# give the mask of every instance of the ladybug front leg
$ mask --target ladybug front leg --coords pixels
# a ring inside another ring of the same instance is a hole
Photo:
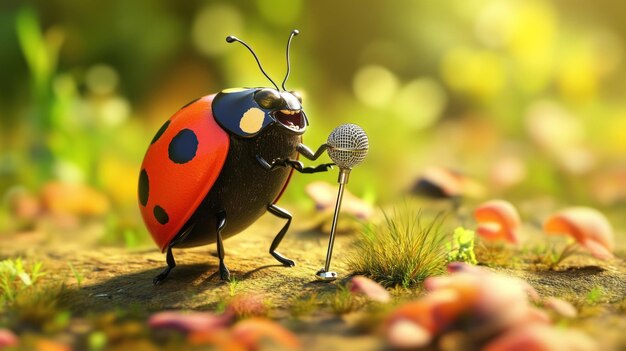
[[[268,162],[259,155],[257,155],[256,158],[259,163],[264,169],[268,171],[272,171],[279,168],[288,167],[292,167],[297,171],[301,173],[311,173],[326,172],[333,167],[334,163],[323,164],[313,167],[305,167],[302,162],[288,158],[284,159],[275,159],[270,163]]]
[[[160,283],[164,280],[166,279],[170,272],[176,265],[176,264],[172,251],[172,246],[170,245],[167,250],[166,259],[168,266],[163,272],[156,276],[153,280],[153,284],[156,285]]]
[[[270,247],[269,252],[274,258],[286,266],[295,266],[295,262],[283,256],[279,253],[275,251],[279,245],[286,233],[289,228],[292,218],[291,214],[285,210],[273,204],[268,206],[268,211],[274,215],[280,218],[287,219],[286,223],[276,236],[273,241]]]
[[[219,259],[219,271],[221,280],[226,281],[230,281],[230,273],[224,262],[224,258],[225,256],[223,242],[221,232],[225,228],[226,224],[226,211],[221,211],[216,214],[216,234],[217,238],[216,240],[218,257]]]
[[[317,152],[313,152],[310,148],[303,144],[299,144],[296,149],[299,153],[305,157],[310,160],[316,160],[329,148],[328,144],[323,144],[315,151]]]

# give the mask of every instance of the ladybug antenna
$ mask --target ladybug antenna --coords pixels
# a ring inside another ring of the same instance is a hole
[[[250,46],[249,46],[244,42],[238,38],[234,36],[228,36],[227,35],[226,40],[228,43],[232,43],[236,41],[240,43],[246,47],[252,54],[256,61],[261,71],[270,82],[275,86],[276,90],[280,90],[276,84],[268,75],[263,68],[257,56]]]
[[[286,51],[287,68],[287,72],[285,77],[282,83],[282,89],[286,91],[285,84],[290,74],[290,47],[291,41],[294,36],[299,34],[299,30],[295,29],[291,32],[291,33],[288,40]]]

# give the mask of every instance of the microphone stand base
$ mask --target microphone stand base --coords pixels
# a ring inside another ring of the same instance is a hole
[[[335,272],[325,271],[322,269],[316,273],[316,276],[318,280],[325,281],[333,281],[337,279],[338,277],[337,273]]]

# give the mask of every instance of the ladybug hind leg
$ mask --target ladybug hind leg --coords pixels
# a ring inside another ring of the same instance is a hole
[[[166,279],[170,272],[176,265],[176,264],[172,251],[172,246],[174,245],[169,245],[167,250],[166,259],[168,266],[167,268],[153,279],[153,284],[156,285],[160,283],[164,280]]]
[[[275,251],[279,245],[288,230],[291,223],[292,217],[290,213],[283,209],[273,204],[268,207],[268,211],[272,214],[280,218],[287,219],[286,223],[276,236],[273,241],[270,247],[269,252],[273,257],[281,263],[286,266],[295,266],[295,262],[283,256],[279,253]]]
[[[219,271],[221,280],[226,281],[230,281],[230,273],[224,262],[224,258],[225,256],[223,242],[221,234],[226,225],[226,211],[221,211],[216,214],[216,237],[217,251],[219,259]]]

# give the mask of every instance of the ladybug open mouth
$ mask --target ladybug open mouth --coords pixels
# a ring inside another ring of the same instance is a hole
[[[279,110],[274,113],[276,120],[289,129],[296,132],[303,132],[306,126],[305,123],[305,119],[302,110]]]

